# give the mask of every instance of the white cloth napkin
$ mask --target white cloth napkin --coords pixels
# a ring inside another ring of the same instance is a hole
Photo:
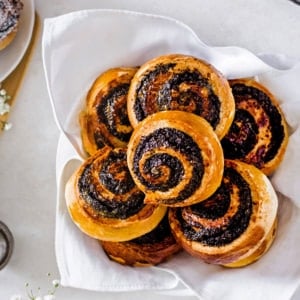
[[[290,299],[300,283],[300,265],[298,261],[300,254],[300,200],[298,196],[300,192],[299,177],[300,155],[298,150],[300,145],[300,96],[297,82],[300,77],[300,64],[288,59],[284,56],[264,54],[260,58],[247,50],[235,47],[221,47],[215,48],[205,45],[190,28],[178,21],[168,18],[126,11],[110,10],[90,10],[76,12],[45,20],[42,45],[43,62],[49,95],[56,121],[62,133],[57,152],[57,188],[56,249],[57,261],[63,285],[99,291],[129,291],[151,289],[165,292],[180,296],[193,294],[202,299],[264,299],[281,300]],[[208,61],[221,71],[228,78],[236,78],[253,76],[270,88],[279,99],[291,128],[290,142],[284,160],[272,179],[280,199],[278,233],[273,245],[267,254],[257,262],[245,268],[231,269],[206,264],[184,253],[180,254],[158,267],[144,268],[132,268],[119,265],[108,260],[98,242],[84,235],[71,221],[66,208],[64,196],[65,183],[84,158],[81,144],[78,114],[84,103],[84,98],[91,84],[100,73],[111,67],[139,65],[151,58],[165,53],[182,53],[194,55]]]

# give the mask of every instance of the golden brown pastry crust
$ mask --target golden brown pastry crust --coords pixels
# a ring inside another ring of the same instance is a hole
[[[180,111],[165,111],[153,114],[138,124],[133,133],[128,145],[128,153],[127,157],[129,169],[136,184],[146,195],[145,202],[160,204],[171,206],[183,206],[192,204],[203,200],[210,196],[218,187],[222,178],[224,162],[221,145],[214,131],[207,121],[201,117],[191,113]]]
[[[16,35],[17,31],[13,31],[11,32],[7,35],[6,36],[6,37],[1,40],[0,41],[0,50],[2,50],[6,48],[14,39]]]
[[[131,80],[137,69],[135,68],[129,68],[121,67],[107,70],[99,76],[97,78],[93,83],[87,95],[85,109],[80,115],[80,121],[83,146],[87,153],[91,155],[106,145],[113,147],[126,147],[128,141],[132,130],[127,114],[127,94]]]
[[[258,260],[268,251],[272,244],[275,237],[277,231],[278,219],[279,218],[276,218],[270,231],[267,235],[265,239],[255,251],[250,256],[234,262],[233,263],[225,264],[222,266],[231,268],[242,267],[246,266]]]
[[[145,267],[159,264],[165,261],[182,249],[180,245],[177,243],[170,230],[167,214],[157,227],[147,234],[133,240],[125,242],[109,242],[101,241],[102,246],[109,258],[121,264],[133,266],[141,266]]]
[[[274,95],[263,85],[252,79],[240,79],[230,81],[236,104],[236,111],[235,118],[229,131],[222,141],[225,158],[232,159],[237,159],[247,163],[252,164],[263,171],[266,175],[270,175],[278,166],[282,160],[288,143],[288,128],[284,116]]]
[[[18,30],[19,24],[20,13],[23,8],[23,3],[19,0],[1,0],[0,2],[1,6],[0,15],[0,51],[6,48],[14,39]]]
[[[252,263],[260,257],[268,250],[274,238],[276,226],[278,205],[277,197],[267,177],[258,169],[251,165],[236,161],[225,160],[225,165],[224,176],[222,184],[215,194],[207,200],[193,206],[182,208],[170,209],[169,216],[171,229],[175,237],[185,250],[194,256],[201,258],[208,263],[224,265],[230,267],[239,267]]]
[[[144,196],[133,183],[128,170],[126,160],[126,149],[112,149],[108,147],[104,147],[87,159],[71,177],[66,186],[65,195],[67,207],[71,217],[74,222],[83,232],[92,237],[107,241],[123,241],[130,240],[148,232],[155,228],[166,213],[166,208],[156,205],[145,205],[143,202]]]
[[[139,68],[132,81],[128,94],[128,111],[129,119],[133,127],[136,127],[138,123],[148,116],[159,111],[172,110],[179,110],[194,113],[201,116],[207,120],[214,129],[218,137],[222,138],[228,130],[234,117],[234,101],[229,84],[223,75],[211,65],[204,61],[189,55],[177,54],[170,54],[157,57],[147,62]]]

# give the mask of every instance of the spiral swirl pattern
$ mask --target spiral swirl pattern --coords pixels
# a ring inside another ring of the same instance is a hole
[[[203,61],[190,56],[180,55],[166,55],[148,62],[140,68],[134,77],[128,95],[128,107],[130,122],[134,127],[146,117],[156,112],[170,110],[178,110],[193,113],[202,117],[207,120],[216,132],[219,137],[224,136],[233,119],[234,101],[228,83],[218,71]]]
[[[198,202],[202,200],[210,193],[214,192],[220,182],[223,170],[223,156],[220,144],[210,125],[202,118],[190,113],[177,111],[156,113],[144,120],[135,130],[129,142],[128,151],[128,162],[129,168],[134,180],[138,186],[146,195],[145,201],[151,203],[153,202],[172,206],[180,206],[192,202]]]
[[[145,195],[140,191],[133,181],[127,166],[127,148],[112,148],[105,146],[87,159],[71,177],[67,183],[65,193],[66,202],[69,213],[74,222],[83,232],[92,237],[103,241],[118,242],[127,241],[136,238],[149,232],[155,228],[166,214],[166,207],[146,204],[144,202]]]
[[[178,209],[177,216],[182,223],[182,229],[186,237],[190,240],[196,241],[209,246],[222,246],[230,243],[240,236],[247,229],[252,211],[252,202],[251,191],[248,184],[236,170],[230,167],[225,167],[222,184],[212,196],[198,204],[188,207]]]
[[[101,122],[107,127],[109,131],[113,136],[118,138],[124,142],[128,142],[130,135],[132,130],[128,119],[126,107],[127,99],[127,94],[129,87],[129,83],[124,83],[112,89],[102,98],[102,102],[97,107],[97,114],[99,122]],[[95,133],[95,138],[97,145],[101,146],[101,139],[98,132]],[[123,127],[125,130],[121,131]]]
[[[138,121],[142,120],[148,115],[163,110],[182,110],[194,113],[202,116],[215,128],[219,122],[220,104],[217,97],[214,93],[206,78],[203,78],[201,74],[196,70],[191,71],[181,70],[177,73],[173,75],[176,64],[170,63],[171,64],[157,65],[156,69],[145,74],[138,87],[137,88],[137,98],[134,106]],[[150,90],[154,90],[154,92],[149,93]],[[149,103],[153,104],[155,105],[146,105]]]
[[[156,190],[164,192],[176,187],[180,183],[184,176],[192,178],[186,184],[185,188],[178,193],[177,197],[169,198],[167,203],[173,203],[181,201],[192,195],[200,184],[203,176],[203,163],[200,149],[190,136],[181,131],[170,128],[160,128],[141,140],[136,150],[134,158],[134,171],[141,183],[149,190]],[[140,162],[142,162],[142,172],[140,172]],[[163,152],[156,151],[158,149],[163,149]],[[154,152],[153,156],[148,154]]]
[[[135,214],[144,207],[144,194],[137,188],[132,179],[127,166],[126,153],[126,149],[115,149],[106,152],[105,154],[98,157],[95,157],[86,164],[78,181],[78,185],[81,198],[84,201],[88,204],[89,209],[93,211],[92,214],[98,214],[110,218],[116,218],[125,219]]]
[[[86,109],[81,116],[81,123],[83,142],[85,148],[89,154],[92,154],[106,145],[113,147],[126,147],[129,139],[132,132],[132,128],[128,118],[127,109],[127,95],[131,80],[136,71],[136,68],[118,68],[108,70],[100,75],[93,84],[87,96],[86,105]]]
[[[236,267],[248,264],[258,259],[270,246],[273,240],[276,226],[278,203],[277,197],[268,179],[260,170],[253,166],[241,162],[229,160],[225,160],[225,165],[223,178],[221,184],[214,194],[201,202],[190,206],[177,208],[171,208],[169,212],[169,218],[172,231],[176,238],[189,253],[200,258],[209,263],[225,265],[232,267]]]
[[[287,142],[287,128],[285,120],[275,99],[264,87],[253,81],[238,80],[231,83],[233,93],[236,104],[236,111],[234,120],[227,135],[222,140],[222,144],[225,157],[229,159],[238,159],[255,166],[260,169],[268,175],[274,170],[273,165],[278,156],[282,155],[285,150]]]

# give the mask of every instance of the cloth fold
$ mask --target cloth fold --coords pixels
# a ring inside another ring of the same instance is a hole
[[[300,191],[298,183],[300,131],[300,102],[299,91],[296,84],[300,74],[300,63],[281,55],[271,54],[255,55],[248,50],[236,47],[210,47],[204,44],[188,26],[176,20],[169,18],[133,12],[114,10],[84,10],[45,20],[42,45],[43,59],[46,81],[55,119],[62,133],[57,152],[57,188],[56,249],[57,261],[63,285],[99,291],[129,291],[149,289],[180,296],[195,295],[201,299],[240,299],[242,294],[243,299],[290,299],[300,283],[300,264],[296,263],[300,253],[300,237],[298,233],[300,224],[300,201],[297,196]],[[279,223],[277,236],[271,249],[257,262],[244,268],[236,269],[228,269],[203,263],[183,252],[160,266],[148,268],[130,268],[119,265],[108,260],[98,242],[84,235],[70,220],[65,203],[64,188],[67,180],[84,158],[84,154],[81,143],[78,113],[83,106],[86,93],[94,79],[106,69],[119,66],[137,66],[151,58],[168,53],[181,53],[190,54],[206,60],[216,67],[229,79],[254,76],[269,88],[277,97],[290,125],[290,140],[284,160],[271,179],[279,197]]]

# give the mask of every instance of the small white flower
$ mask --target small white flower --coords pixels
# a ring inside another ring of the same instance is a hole
[[[52,300],[56,299],[54,295],[45,295],[43,299],[44,300]]]
[[[6,91],[5,89],[1,89],[0,91],[0,95],[3,96],[5,96],[7,92]]]
[[[23,300],[23,299],[21,295],[14,295],[10,297],[10,300]]]
[[[11,129],[12,127],[12,123],[6,123],[8,122],[4,123],[3,128],[3,130],[7,131]]]
[[[60,285],[60,281],[56,279],[55,278],[52,282],[52,285],[56,288]]]
[[[5,103],[6,102],[2,103],[0,101],[0,115],[4,115],[4,114],[9,112],[10,111],[10,107],[9,104]]]
[[[41,296],[37,296],[35,295],[36,293],[30,288],[29,283],[27,283],[25,284],[27,295],[27,297],[22,297],[22,295],[15,295],[10,298],[10,300],[54,300],[57,298],[54,295],[54,294],[59,286],[60,285],[60,281],[56,279],[54,280],[52,280],[52,288],[49,289],[46,295],[42,296],[45,293],[41,293],[41,289],[42,288],[38,287],[37,292],[38,295],[42,295]],[[49,276],[52,274],[48,273],[47,276]],[[2,126],[4,126],[4,121],[3,124]],[[1,85],[0,87],[1,89]]]

